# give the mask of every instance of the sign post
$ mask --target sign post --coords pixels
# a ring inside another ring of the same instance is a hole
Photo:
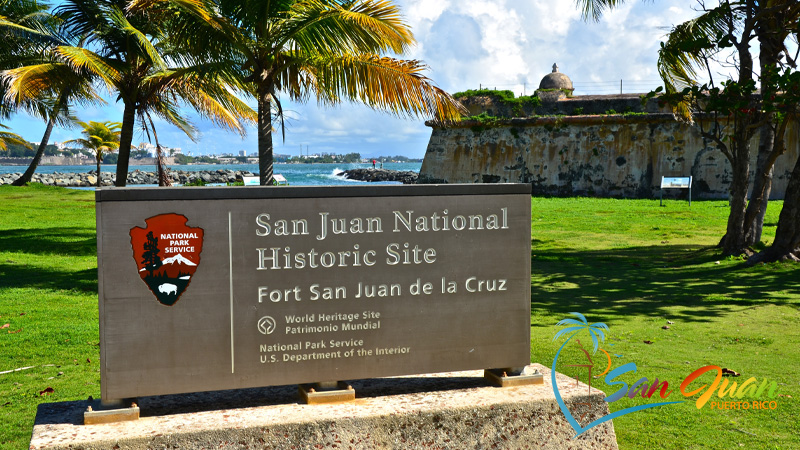
[[[661,184],[660,189],[660,206],[663,206],[663,189],[668,188],[689,189],[688,198],[689,206],[691,206],[691,195],[692,177],[666,177],[662,176]]]
[[[243,188],[97,189],[98,255],[102,399],[109,400],[155,395],[462,370],[522,367],[530,363],[530,185],[482,185]]]

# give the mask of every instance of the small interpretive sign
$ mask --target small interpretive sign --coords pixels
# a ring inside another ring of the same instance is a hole
[[[686,177],[666,177],[662,176],[661,182],[660,197],[660,206],[663,206],[663,189],[688,189],[688,201],[690,207],[691,205],[691,199],[692,179],[694,179],[690,176]]]
[[[461,370],[526,366],[530,357],[530,185],[482,185],[317,187],[211,187],[168,189],[97,189],[97,218],[102,398],[106,399]]]
[[[691,186],[692,177],[662,177],[661,188],[690,188]]]
[[[259,186],[260,184],[260,179],[258,176],[248,177],[250,176],[247,176],[243,177],[243,184],[246,186]]]

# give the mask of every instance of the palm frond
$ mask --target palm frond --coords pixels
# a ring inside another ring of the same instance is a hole
[[[84,137],[65,141],[65,144],[78,144],[83,148],[94,152],[98,159],[101,160],[104,153],[111,152],[119,147],[121,123],[109,121],[104,122],[90,121],[89,122],[77,121],[77,123],[83,128],[82,133]]]
[[[201,0],[132,0],[127,4],[126,11],[133,14],[147,12],[153,9],[158,8],[170,9],[174,7],[189,12],[195,16],[211,24],[215,23],[217,19],[210,10],[212,6],[207,1]]]
[[[7,82],[7,88],[5,94],[6,98],[18,104],[37,99],[50,96],[56,96],[62,88],[74,81],[73,72],[63,64],[53,63],[42,63],[11,69],[2,72],[2,78]]]
[[[698,70],[705,67],[707,60],[717,49],[717,42],[721,37],[735,30],[728,30],[729,25],[728,19],[733,18],[737,21],[741,18],[732,10],[729,3],[722,3],[721,5],[704,13],[697,17],[674,27],[667,37],[667,41],[661,44],[657,65],[659,74],[663,81],[666,93],[676,93],[697,84]],[[689,98],[673,106],[674,113],[685,120],[692,121]]]
[[[576,4],[581,11],[582,18],[587,21],[590,17],[593,21],[598,21],[605,11],[609,11],[623,4],[626,0],[576,0]]]
[[[102,2],[89,0],[63,0],[52,12],[62,20],[61,26],[65,34],[74,37],[88,37],[90,41],[96,41],[98,33],[108,29],[104,7],[106,2]]]
[[[85,70],[98,77],[109,87],[115,86],[122,78],[121,73],[111,65],[102,57],[96,53],[84,48],[72,46],[59,46],[53,51],[63,58],[76,70]]]
[[[0,28],[11,32],[19,37],[30,41],[34,41],[45,44],[57,44],[61,43],[49,33],[41,29],[38,29],[13,22],[7,17],[0,15]]]
[[[404,53],[415,41],[408,25],[403,21],[398,8],[392,2],[384,0],[372,0],[349,2],[343,5],[332,0],[312,0],[296,3],[287,18],[276,22],[277,37],[275,48],[297,48],[304,53],[336,54],[379,53],[390,51],[399,54]]]
[[[160,53],[153,44],[148,36],[143,32],[131,24],[123,11],[114,7],[108,9],[107,16],[117,28],[133,38],[148,57],[151,65],[157,69],[161,69],[167,66]]]
[[[197,142],[199,135],[199,131],[188,119],[181,115],[178,107],[166,102],[159,102],[152,110],[160,117],[162,118],[185,133],[193,142]]]
[[[337,103],[344,99],[360,102],[373,108],[385,111],[400,117],[428,117],[443,121],[460,120],[461,115],[466,112],[462,105],[445,92],[433,84],[422,72],[427,67],[417,60],[402,60],[370,54],[368,55],[319,57],[311,61],[308,72],[316,78],[317,95],[320,103]]]
[[[77,139],[72,139],[64,141],[63,144],[67,145],[72,144],[77,144],[84,148],[88,148],[88,146],[92,145],[92,142],[89,140],[81,138],[75,138]]]
[[[658,70],[668,92],[676,92],[696,84],[697,70],[705,66],[705,59],[715,48],[715,41],[729,32],[727,19],[731,17],[738,18],[727,2],[696,17],[674,27],[667,37],[667,41],[663,43],[659,51]]]
[[[24,146],[25,148],[32,149],[31,145],[23,138],[15,133],[4,131],[0,131],[0,150],[4,151],[8,150],[7,145],[8,143],[12,143]],[[0,128],[5,129],[9,128],[1,124],[0,123]]]
[[[237,132],[244,137],[246,133],[245,122],[257,122],[257,114],[229,88],[222,77],[217,77],[212,74],[200,74],[191,69],[162,71],[149,76],[143,83],[144,92],[151,91],[153,99],[163,99],[163,95],[170,92],[191,106],[203,116],[220,126]]]

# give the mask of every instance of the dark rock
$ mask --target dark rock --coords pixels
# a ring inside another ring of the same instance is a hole
[[[399,171],[384,169],[361,168],[346,170],[336,175],[345,177],[347,179],[370,182],[401,182],[404,184],[415,184],[419,175],[415,172],[407,171]]]

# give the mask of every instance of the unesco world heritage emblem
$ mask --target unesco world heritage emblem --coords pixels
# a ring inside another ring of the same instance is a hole
[[[203,241],[203,228],[186,226],[187,217],[172,213],[158,215],[145,220],[147,228],[135,227],[130,230],[131,244],[139,275],[159,302],[167,306],[173,306],[187,288],[199,265]]]

